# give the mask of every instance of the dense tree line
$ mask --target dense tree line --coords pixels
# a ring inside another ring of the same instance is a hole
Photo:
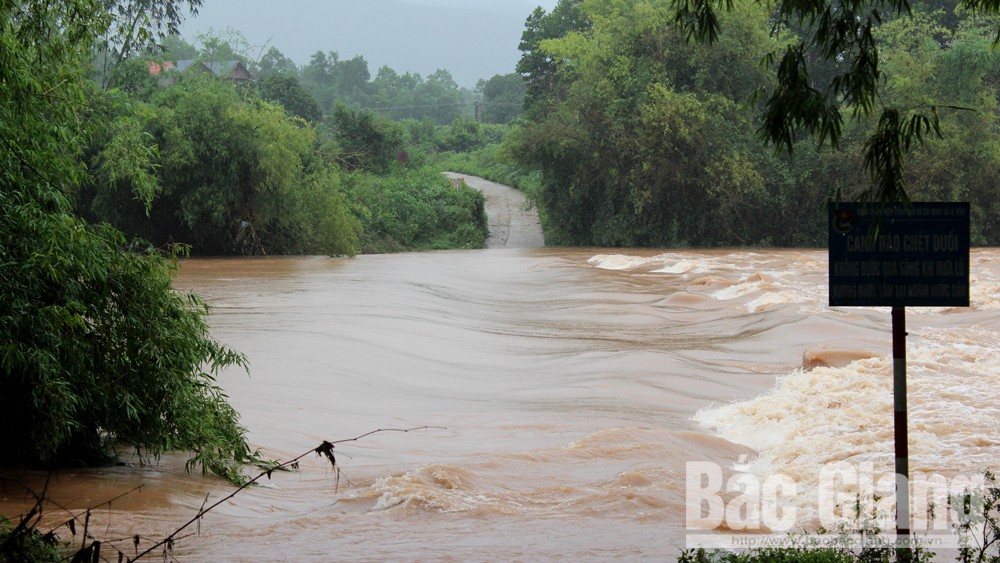
[[[823,245],[825,237],[822,203],[830,197],[855,198],[886,182],[872,162],[872,131],[886,133],[885,114],[856,111],[864,99],[833,93],[832,110],[802,93],[783,98],[765,95],[788,87],[788,75],[761,73],[761,65],[792,45],[802,56],[804,89],[813,88],[817,100],[825,99],[824,84],[863,80],[844,67],[852,51],[824,58],[817,43],[798,43],[800,35],[810,33],[808,19],[774,33],[775,19],[763,2],[734,2],[731,9],[715,15],[720,33],[710,45],[689,42],[681,22],[688,22],[674,3],[657,0],[562,0],[550,14],[538,9],[527,21],[518,70],[526,80],[528,118],[509,134],[505,151],[523,165],[541,169],[540,203],[551,243],[638,246]],[[883,137],[896,144],[879,154],[891,159],[910,149],[899,184],[913,200],[970,200],[974,206],[973,239],[976,244],[1000,243],[996,210],[997,130],[997,57],[991,47],[996,21],[964,12],[957,2],[914,3],[911,14],[885,12],[884,21],[869,31],[879,59],[877,102],[889,108],[903,107],[894,133],[912,128],[910,137]],[[790,140],[779,153],[759,142],[769,131],[759,125],[768,111],[793,116],[775,127]],[[807,127],[807,111],[794,104],[813,104],[813,111],[835,113],[824,126]],[[839,148],[834,152],[806,137],[812,131]],[[912,117],[934,112],[935,120]]]
[[[227,58],[241,61],[251,69],[262,84],[272,83],[291,84],[309,96],[315,104],[315,113],[330,115],[338,104],[355,109],[366,109],[393,120],[414,119],[419,121],[430,120],[438,125],[449,125],[457,119],[475,119],[487,123],[508,123],[523,113],[524,83],[517,74],[511,73],[480,80],[474,90],[459,87],[448,70],[440,69],[425,77],[413,72],[400,73],[388,66],[382,66],[373,73],[364,57],[360,55],[345,59],[336,52],[316,51],[307,64],[299,67],[276,47],[271,47],[256,60],[244,54],[250,48],[239,46],[246,43],[237,32],[226,38],[204,36],[199,38],[202,45],[200,49],[176,36],[165,41],[162,56],[169,59],[212,59]]]
[[[81,187],[77,199],[79,211],[92,221],[108,221],[127,232],[160,245],[179,241],[189,244],[195,254],[319,254],[352,255],[360,251],[438,246],[451,236],[412,238],[374,246],[364,241],[392,239],[387,233],[368,232],[388,223],[378,221],[378,213],[356,200],[348,201],[345,179],[361,174],[373,175],[367,185],[384,184],[391,192],[401,180],[431,183],[412,187],[414,193],[426,194],[448,184],[442,176],[410,173],[427,163],[418,153],[446,144],[433,117],[396,123],[383,113],[357,107],[357,101],[368,89],[367,64],[361,57],[339,62],[335,54],[314,56],[314,64],[300,74],[294,64],[273,47],[256,63],[239,54],[247,49],[237,32],[226,38],[200,37],[201,49],[171,35],[164,42],[165,52],[146,52],[120,62],[115,70],[115,88],[109,91],[107,111],[115,116],[115,126],[94,137],[86,154],[97,170],[106,162],[111,172]],[[178,61],[183,55],[208,63],[235,60],[259,71],[251,82],[235,84],[212,74],[171,72],[164,61]],[[477,193],[465,194],[466,188],[451,192],[452,203],[467,206],[471,223],[454,245],[462,247],[481,246],[486,236]],[[306,85],[311,80],[328,80],[331,107],[324,108]],[[148,165],[120,157],[125,148],[144,148]],[[147,193],[151,206],[126,195],[155,184]],[[448,82],[451,90],[458,88],[443,70],[429,82]],[[420,138],[425,125],[432,129],[426,139]],[[161,72],[150,73],[151,63]]]
[[[474,91],[459,87],[447,70],[440,69],[425,77],[417,73],[405,72],[401,74],[387,66],[380,67],[373,78],[362,55],[342,61],[336,52],[324,53],[320,51],[314,54],[309,63],[298,70],[303,84],[317,99],[324,113],[330,113],[337,103],[356,108],[370,109],[394,120],[411,119],[421,120],[428,119],[439,125],[447,125],[461,118],[471,118],[488,123],[508,123],[523,112],[524,84],[516,74],[500,75],[480,81]],[[293,73],[293,68],[285,64],[286,73]]]

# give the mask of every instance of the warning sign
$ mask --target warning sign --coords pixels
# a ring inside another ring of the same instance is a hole
[[[968,203],[911,203],[907,204],[836,204],[831,206],[829,220],[829,300],[830,306],[969,306],[969,286],[970,208]]]

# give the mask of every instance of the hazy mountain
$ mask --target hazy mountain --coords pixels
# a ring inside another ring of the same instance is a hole
[[[196,35],[211,30],[219,35],[228,28],[241,32],[253,47],[250,55],[252,59],[273,45],[301,66],[318,50],[338,52],[342,59],[364,55],[373,76],[381,65],[387,65],[399,72],[413,71],[425,76],[440,68],[448,69],[460,86],[473,87],[478,79],[513,71],[520,54],[517,48],[526,18],[537,5],[551,11],[557,0],[284,0],[206,0],[198,16],[187,21],[182,29],[183,36],[193,43]]]

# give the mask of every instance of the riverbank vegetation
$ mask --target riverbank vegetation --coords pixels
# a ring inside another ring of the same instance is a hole
[[[361,171],[369,184],[385,178],[387,187],[434,174],[412,174],[413,169],[452,170],[483,176],[524,189],[538,207],[549,244],[668,247],[758,246],[823,246],[826,235],[824,204],[831,198],[856,199],[891,175],[874,170],[872,162],[895,161],[905,149],[872,159],[869,133],[889,126],[859,98],[845,98],[827,112],[826,144],[814,142],[804,113],[775,139],[762,144],[762,119],[768,110],[766,94],[779,91],[780,77],[762,70],[761,61],[772,61],[810,31],[783,21],[779,34],[767,9],[755,2],[741,2],[718,14],[721,33],[711,45],[690,42],[669,1],[605,2],[562,0],[550,14],[538,9],[526,20],[517,72],[481,80],[474,91],[459,87],[445,69],[425,77],[384,67],[372,71],[364,57],[342,58],[335,52],[318,51],[300,67],[274,47],[255,60],[240,36],[198,38],[198,47],[174,36],[164,43],[166,51],[142,54],[162,60],[238,61],[253,71],[254,79],[233,89],[240,105],[279,107],[309,130],[309,149],[281,163],[300,161],[291,185],[314,185],[309,202],[294,202],[299,193],[252,171],[281,197],[273,207],[282,224],[260,211],[268,200],[255,195],[235,204],[230,190],[188,195],[184,209],[165,196],[152,220],[163,231],[163,213],[171,214],[170,233],[194,242],[193,253],[349,253],[439,247],[448,233],[405,242],[378,229],[421,214],[416,208],[385,219],[348,194],[349,175]],[[993,21],[963,9],[957,0],[943,4],[914,3],[907,18],[888,11],[870,35],[879,48],[877,107],[901,109],[910,137],[894,141],[909,150],[899,184],[913,200],[968,200],[973,204],[973,244],[988,245],[1000,242],[992,174],[1000,164],[995,144],[997,59],[990,46]],[[816,88],[816,104],[832,96],[824,85],[851,78],[846,60],[829,59],[813,44],[801,69]],[[150,86],[148,73],[122,73],[121,90],[149,94],[157,116],[166,92],[196,79],[181,72],[174,86]],[[333,230],[317,227],[317,216],[334,217],[346,208]],[[336,170],[321,185],[312,180],[319,169]],[[311,217],[298,212],[305,209],[325,209]],[[941,117],[927,122],[915,118],[927,114]],[[150,223],[133,209],[136,223]],[[465,236],[455,246],[474,246]],[[229,216],[206,210],[228,208]],[[317,232],[334,233],[323,241]],[[483,227],[466,224],[470,233]]]
[[[518,175],[530,169],[539,181],[527,183],[540,209],[548,244],[615,246],[825,246],[826,233],[824,203],[831,198],[855,199],[888,178],[874,169],[883,160],[869,157],[873,131],[909,133],[909,138],[892,137],[884,159],[904,162],[899,184],[913,201],[970,201],[973,209],[972,240],[977,245],[1000,245],[996,175],[1000,167],[998,92],[1000,56],[992,47],[997,21],[957,2],[909,2],[912,13],[885,11],[866,36],[878,49],[877,94],[868,100],[840,98],[833,92],[858,77],[847,66],[860,47],[845,44],[842,58],[807,43],[801,52],[801,91],[775,106],[765,106],[766,95],[788,85],[791,78],[761,71],[762,60],[777,66],[781,53],[811,35],[808,19],[772,30],[771,12],[761,3],[739,2],[717,14],[720,33],[712,45],[692,43],[676,25],[678,13],[671,2],[562,0],[550,14],[538,9],[528,20],[520,47],[523,54],[517,70],[526,78],[526,116],[513,124],[497,150],[475,152],[462,171]],[[787,144],[762,144],[761,119],[767,109],[788,113]],[[808,111],[818,111],[831,98],[826,131],[811,139]]]
[[[103,174],[118,179],[120,167],[136,162],[132,193],[122,193],[148,204],[157,186],[148,175],[148,150],[140,144],[108,144],[109,154],[93,169],[85,164],[92,141],[119,124],[105,108],[106,97],[88,77],[95,38],[114,24],[100,1],[66,0],[58,2],[6,2],[0,6],[0,312],[0,421],[9,431],[0,458],[2,466],[62,466],[105,462],[123,450],[132,450],[144,460],[171,449],[194,452],[189,465],[237,480],[239,464],[256,461],[235,412],[214,380],[221,368],[245,366],[244,356],[214,341],[208,333],[204,302],[172,290],[171,279],[182,247],[155,248],[140,240],[129,240],[111,225],[86,223],[74,210],[76,193]]]

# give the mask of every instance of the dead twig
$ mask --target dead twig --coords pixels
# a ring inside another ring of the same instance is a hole
[[[298,462],[306,456],[314,453],[319,456],[326,457],[338,476],[337,482],[339,486],[339,471],[333,451],[336,444],[355,442],[377,433],[392,432],[406,433],[419,430],[434,429],[446,429],[443,427],[425,425],[406,429],[384,428],[373,430],[352,438],[330,441],[325,440],[317,447],[307,451],[296,457],[269,468],[263,471],[237,488],[229,494],[205,508],[205,501],[194,517],[182,525],[169,535],[128,560],[136,561],[162,547],[166,547],[172,550],[173,544],[180,533],[196,522],[200,524],[201,519],[208,513],[220,505],[226,503],[238,494],[264,477],[270,478],[273,472],[291,467],[297,467]]]

